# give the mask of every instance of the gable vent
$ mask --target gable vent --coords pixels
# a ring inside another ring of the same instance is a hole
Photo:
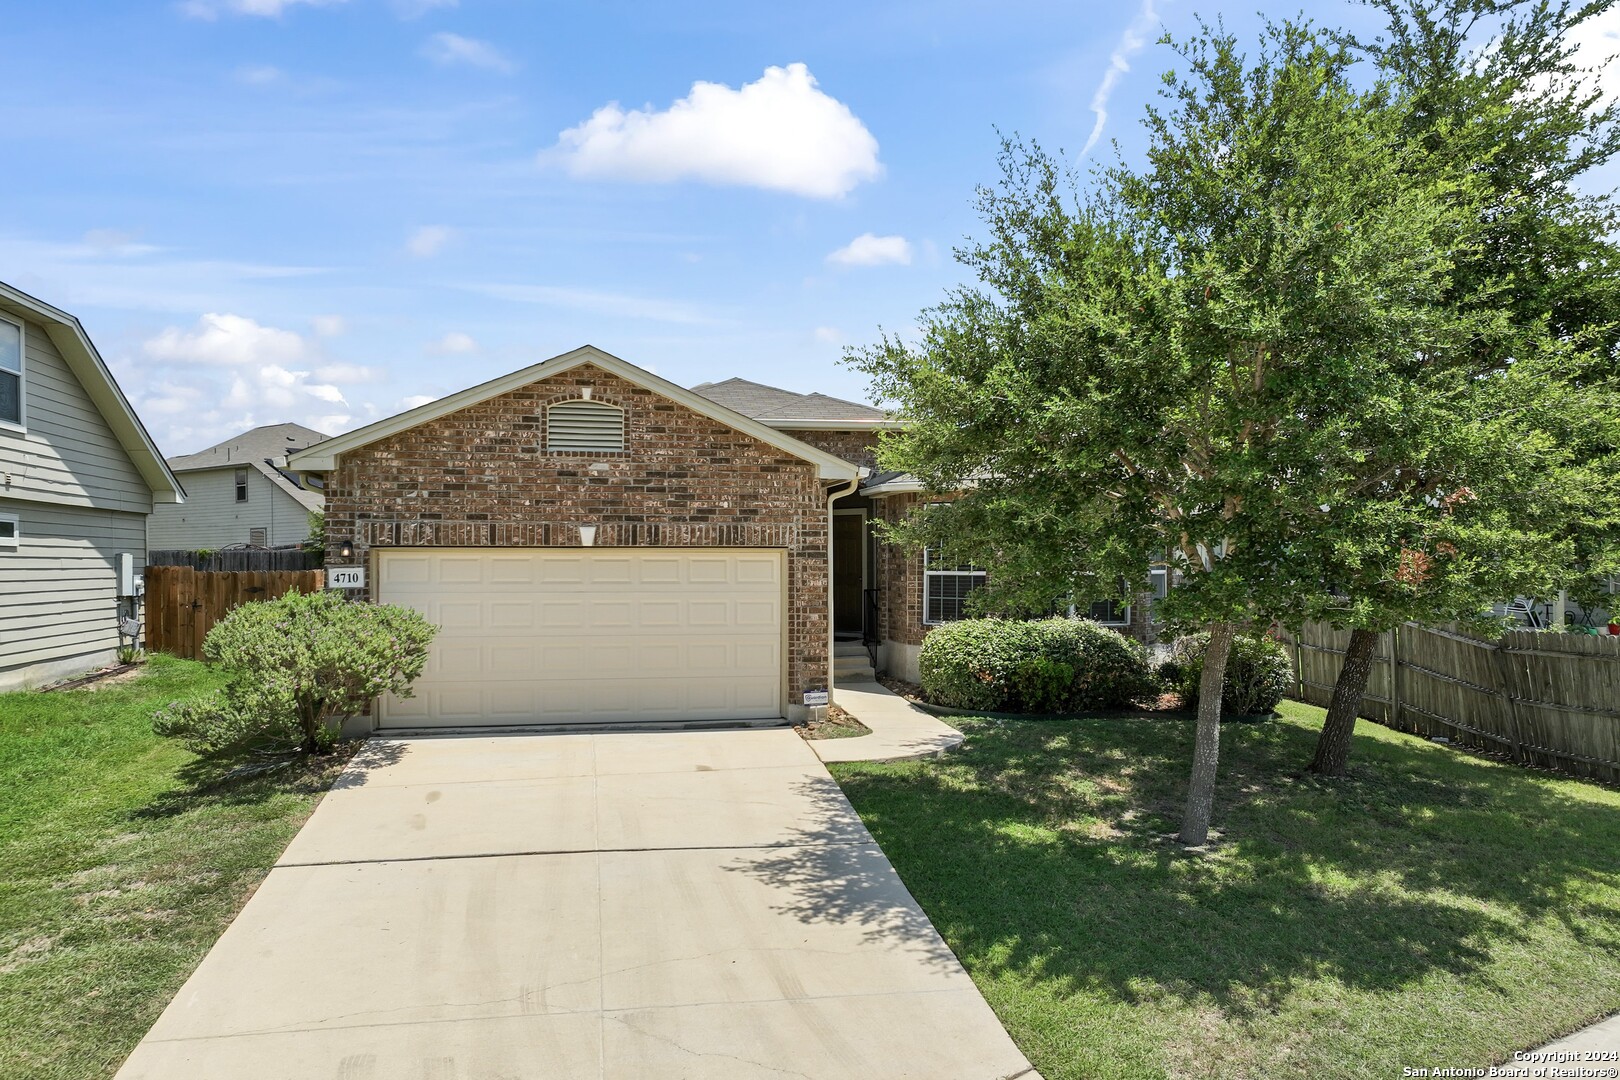
[[[587,451],[622,451],[624,447],[624,430],[623,411],[619,408],[602,402],[586,400],[572,400],[551,405],[547,411],[547,449],[552,452]]]

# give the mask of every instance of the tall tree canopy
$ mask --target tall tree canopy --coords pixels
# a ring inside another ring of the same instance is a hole
[[[1420,148],[1400,134],[1408,119],[1386,80],[1358,89],[1349,76],[1355,52],[1307,26],[1270,24],[1253,59],[1217,26],[1177,46],[1187,70],[1165,76],[1166,106],[1148,111],[1148,160],[1139,170],[1117,164],[1081,191],[1040,147],[1008,143],[1002,157],[1003,181],[979,196],[988,237],[958,254],[979,279],[923,314],[918,342],[890,337],[852,357],[909,424],[879,447],[882,466],[916,473],[934,492],[965,489],[960,499],[926,508],[897,532],[993,567],[986,603],[1025,611],[1144,579],[1150,563],[1168,558],[1184,576],[1160,609],[1172,624],[1209,630],[1192,781],[1179,839],[1197,845],[1207,839],[1218,753],[1219,707],[1226,654],[1235,627],[1295,609],[1316,553],[1349,536],[1356,524],[1333,512],[1365,478],[1363,467],[1395,422],[1411,428],[1436,401],[1414,397],[1412,365],[1474,337],[1490,317],[1447,303],[1456,255],[1477,243],[1480,180],[1466,172],[1423,168]]]
[[[1576,5],[1535,0],[1370,0],[1387,18],[1387,33],[1372,42],[1345,40],[1389,78],[1402,103],[1400,136],[1420,152],[1408,159],[1424,168],[1476,177],[1478,242],[1458,251],[1445,302],[1476,318],[1478,332],[1425,359],[1412,378],[1443,392],[1444,411],[1432,420],[1447,427],[1389,439],[1362,466],[1368,485],[1339,511],[1356,522],[1354,541],[1321,550],[1319,575],[1333,589],[1306,606],[1310,614],[1353,631],[1311,768],[1330,775],[1344,772],[1378,633],[1407,619],[1447,620],[1474,615],[1498,600],[1567,588],[1593,602],[1597,584],[1613,572],[1620,515],[1614,387],[1620,320],[1620,251],[1614,244],[1615,214],[1607,192],[1584,192],[1577,183],[1620,151],[1620,114],[1574,61],[1571,39],[1581,25],[1612,7],[1612,0]],[[1473,427],[1483,438],[1458,438]]]

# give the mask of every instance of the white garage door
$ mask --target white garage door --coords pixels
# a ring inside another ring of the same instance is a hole
[[[636,549],[505,549],[501,550],[393,551],[378,553],[377,599],[415,608],[440,627],[426,668],[409,699],[384,698],[379,723],[386,727],[625,723],[763,719],[782,715],[783,553],[773,551]]]

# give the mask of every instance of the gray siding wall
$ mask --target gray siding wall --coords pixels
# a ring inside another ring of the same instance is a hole
[[[24,318],[24,393],[25,433],[0,426],[0,497],[140,513],[148,513],[153,505],[150,490],[101,414],[69,368],[42,325]]]
[[[20,516],[20,541],[17,550],[0,549],[0,691],[50,682],[113,661],[118,644],[117,554],[131,552],[138,575],[144,567],[146,546],[145,514],[0,499],[0,511]]]
[[[157,550],[215,549],[248,543],[252,528],[266,528],[269,545],[299,544],[308,538],[308,510],[256,469],[248,468],[248,502],[235,502],[234,467],[182,472],[180,479],[188,494],[184,504],[159,504],[154,507],[149,528],[150,547]]]

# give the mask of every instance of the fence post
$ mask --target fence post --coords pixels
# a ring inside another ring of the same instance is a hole
[[[1400,649],[1400,624],[1396,624],[1390,631],[1390,664],[1391,701],[1390,708],[1391,718],[1390,725],[1400,731],[1402,723],[1402,700],[1401,673],[1402,663]]]
[[[1296,677],[1296,699],[1302,702],[1305,701],[1302,659],[1302,653],[1301,638],[1304,631],[1303,623],[1298,631],[1290,631],[1290,635],[1293,639],[1294,665]]]
[[[1509,729],[1515,760],[1521,762],[1527,761],[1522,744],[1522,722],[1511,672],[1511,661],[1508,656],[1504,636],[1495,643],[1489,645],[1499,683],[1498,692],[1507,705],[1510,722]]]

